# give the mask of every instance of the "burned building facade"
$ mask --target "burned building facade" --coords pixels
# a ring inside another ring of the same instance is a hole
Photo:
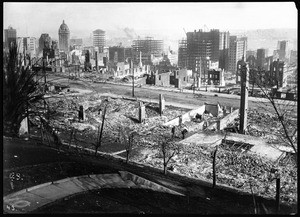
[[[163,40],[154,40],[153,37],[146,37],[145,39],[141,39],[133,40],[132,49],[132,55],[134,63],[139,63],[140,59],[140,53],[141,55],[142,63],[152,65],[152,59],[156,57],[162,57],[164,47],[164,43]]]

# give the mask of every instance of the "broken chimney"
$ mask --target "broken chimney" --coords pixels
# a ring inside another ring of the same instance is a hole
[[[197,88],[200,88],[201,86],[201,78],[199,77],[197,77]]]
[[[143,123],[145,118],[145,107],[142,102],[140,102],[139,109],[139,123]]]
[[[97,73],[98,71],[98,58],[97,51],[95,51],[95,66]]]
[[[164,98],[162,94],[159,94],[159,111],[160,115],[162,115],[165,108],[165,102]]]

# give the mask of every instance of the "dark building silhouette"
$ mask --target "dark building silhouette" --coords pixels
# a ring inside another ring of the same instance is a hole
[[[219,45],[220,51],[219,64],[219,68],[223,69],[227,71],[229,67],[229,51],[230,37],[230,33],[228,32],[220,32],[220,43],[219,41],[220,47]]]
[[[257,66],[258,68],[263,69],[265,64],[266,52],[266,50],[262,48],[261,49],[257,49]]]
[[[39,39],[39,46],[38,51],[39,49],[39,55],[41,52],[42,54],[45,47],[49,49],[50,49],[51,43],[51,37],[48,35],[50,34],[44,33],[42,34],[41,35]]]
[[[127,60],[132,58],[132,48],[127,48],[119,46],[112,46],[114,47],[109,47],[109,61],[118,62],[125,62]]]
[[[212,61],[219,61],[220,51],[220,34],[219,30],[213,29],[211,31],[207,32],[205,32],[201,30],[187,33],[187,59],[188,69],[190,69],[197,72],[196,67],[196,58],[200,58],[204,60],[208,58]]]
[[[178,67],[182,68],[186,68],[187,66],[187,40],[183,40],[185,39],[179,41],[178,52]]]
[[[271,86],[276,86],[278,88],[285,86],[285,81],[286,79],[284,75],[284,62],[277,59],[277,61],[273,61],[271,65],[270,66],[270,78]]]
[[[12,44],[16,44],[17,40],[17,34],[16,29],[14,29],[10,26],[9,25],[8,29],[4,29],[4,47],[5,49],[9,49],[9,48]]]
[[[164,43],[163,40],[154,40],[153,37],[146,37],[145,39],[141,39],[133,40],[132,49],[132,54],[134,63],[136,64],[140,62],[140,54],[141,56],[142,62],[144,65],[151,64],[152,64],[152,57],[161,57],[163,52],[164,47]]]
[[[270,71],[270,67],[273,61],[273,56],[268,56],[270,57],[266,57],[265,61],[264,68],[266,71]]]
[[[246,60],[246,61],[248,64],[249,69],[257,68],[257,64],[255,63],[257,63],[256,59],[254,55],[250,55]]]

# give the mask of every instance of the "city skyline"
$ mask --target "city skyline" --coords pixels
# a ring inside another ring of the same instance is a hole
[[[58,28],[63,19],[69,27],[71,32],[71,36],[86,37],[90,35],[92,31],[99,28],[109,32],[121,30],[127,28],[136,34],[140,34],[149,30],[157,31],[162,30],[162,36],[169,35],[175,39],[179,39],[185,36],[183,28],[188,32],[204,28],[205,25],[210,29],[220,29],[221,31],[240,30],[269,29],[289,28],[293,29],[297,29],[297,10],[294,2],[274,2],[226,3],[215,2],[213,3],[183,3],[176,3],[4,3],[4,28],[11,26],[17,30],[19,36],[32,36],[37,37],[42,33],[48,33],[55,38],[58,37]],[[266,12],[267,9],[272,12]]]

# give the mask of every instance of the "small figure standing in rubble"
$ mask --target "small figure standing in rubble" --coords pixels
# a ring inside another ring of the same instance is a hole
[[[78,117],[79,121],[84,121],[84,110],[82,105],[80,105],[78,112]]]
[[[188,131],[185,127],[182,131],[182,139],[185,139],[185,137],[188,132]]]
[[[173,139],[175,136],[175,126],[173,126],[171,130],[172,134]]]

